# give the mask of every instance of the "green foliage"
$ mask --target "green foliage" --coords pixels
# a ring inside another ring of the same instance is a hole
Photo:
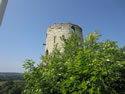
[[[42,62],[36,67],[34,66],[35,62],[31,60],[26,60],[24,65],[23,65],[25,69],[24,78],[26,82],[25,87],[24,94],[121,94],[125,93],[125,85],[124,87],[125,81],[125,73],[124,75],[125,69],[125,52],[124,47],[120,48],[116,45],[116,42],[109,40],[104,41],[102,42],[98,42],[99,36],[98,32],[93,32],[95,33],[90,33],[84,40],[82,43],[81,40],[77,35],[77,34],[72,35],[69,39],[65,39],[65,36],[61,37],[61,38],[64,42],[64,47],[63,45],[64,51],[60,52],[57,48],[58,45],[56,45],[53,51],[50,55],[41,56],[41,58]]]

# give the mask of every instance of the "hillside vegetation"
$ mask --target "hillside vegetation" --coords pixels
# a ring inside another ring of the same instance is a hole
[[[4,81],[13,80],[22,80],[23,78],[22,77],[23,73],[19,73],[7,72],[0,72],[0,81]]]
[[[22,75],[24,74],[20,73],[13,73],[9,72],[11,73],[7,72],[0,72],[0,94],[21,94],[21,93],[23,90],[24,85],[24,81]]]

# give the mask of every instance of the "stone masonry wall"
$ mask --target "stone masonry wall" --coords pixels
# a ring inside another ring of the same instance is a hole
[[[54,45],[54,44],[58,44],[58,49],[59,47],[60,51],[63,51],[62,46],[63,43],[61,39],[59,38],[64,35],[65,37],[66,38],[67,38],[72,34],[71,29],[75,30],[73,29],[76,29],[73,27],[77,27],[77,31],[78,35],[82,38],[82,29],[77,25],[69,23],[61,23],[59,24],[54,24],[47,29],[46,36],[46,43],[45,52],[48,54],[52,52]]]

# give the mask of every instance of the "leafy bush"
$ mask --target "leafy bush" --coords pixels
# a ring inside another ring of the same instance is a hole
[[[65,39],[65,37],[60,38],[64,41],[64,50],[65,51],[61,52],[57,49],[58,45],[55,45],[55,47],[53,51],[50,55],[41,56],[41,58],[42,62],[36,67],[34,66],[35,62],[31,60],[26,60],[24,65],[23,65],[25,69],[24,78],[26,82],[25,87],[24,94],[121,94],[125,93],[125,85],[124,87],[125,81],[125,73],[124,75],[125,69],[125,51],[123,46],[123,48],[119,48],[114,41],[108,40],[101,42],[98,41],[100,34],[99,36],[98,32],[93,32],[95,33],[90,33],[84,40],[82,43],[81,40],[76,34],[72,35],[69,39]]]

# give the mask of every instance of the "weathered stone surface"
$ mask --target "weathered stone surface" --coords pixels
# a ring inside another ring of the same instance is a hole
[[[82,29],[77,25],[69,23],[61,23],[59,24],[54,24],[47,29],[46,36],[46,44],[45,51],[47,54],[51,53],[55,44],[58,44],[58,49],[59,47],[60,51],[63,51],[62,44],[63,46],[63,41],[59,38],[64,35],[66,39],[67,38],[73,33],[71,32],[76,32],[77,30],[78,35],[82,38],[83,38],[82,35]]]

